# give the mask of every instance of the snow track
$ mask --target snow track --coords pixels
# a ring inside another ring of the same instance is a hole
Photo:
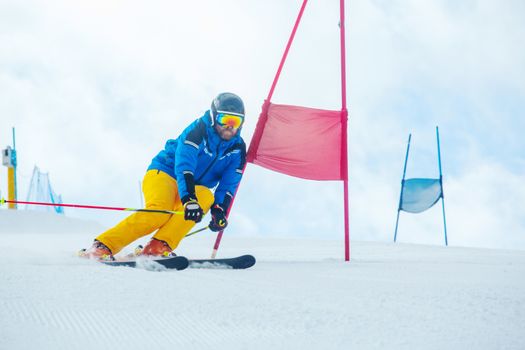
[[[19,302],[2,302],[2,316],[9,320],[11,324],[24,325],[19,333],[33,333],[31,338],[22,337],[18,338],[13,342],[17,347],[30,349],[36,346],[46,349],[67,349],[76,348],[72,344],[77,344],[79,348],[134,348],[140,344],[146,343],[153,348],[161,349],[166,348],[170,345],[189,348],[193,345],[190,339],[199,339],[199,330],[202,324],[196,325],[188,316],[174,312],[161,311],[156,313],[142,310],[77,310],[59,309],[49,310],[47,306],[30,305]],[[203,347],[212,346],[204,338],[199,342]],[[206,329],[213,329],[213,325],[207,325]]]
[[[525,252],[496,250],[354,242],[352,263],[341,262],[342,250],[340,241],[316,240],[224,237],[220,255],[225,257],[251,253],[257,257],[257,265],[247,270],[201,269],[155,272],[123,267],[112,267],[74,257],[72,253],[90,243],[94,233],[0,233],[0,314],[0,349],[207,349],[449,349],[525,349],[525,293]],[[211,234],[184,240],[178,253],[195,258],[208,257],[214,238]]]
[[[249,343],[264,334],[275,339],[283,338],[285,334],[275,327],[255,328],[251,322],[244,323],[242,319],[221,321],[195,317],[190,314],[168,310],[151,311],[137,310],[95,310],[55,308],[50,310],[48,305],[33,305],[20,301],[0,302],[3,333],[0,342],[0,349],[73,349],[107,348],[116,349],[129,349],[142,348],[147,345],[153,349],[171,349],[175,348],[192,349],[207,349],[227,347],[243,344],[248,348],[252,348]],[[29,337],[23,336],[30,333]]]

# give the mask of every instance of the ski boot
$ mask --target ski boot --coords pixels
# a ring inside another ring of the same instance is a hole
[[[143,248],[140,246],[135,249],[135,254],[139,256],[165,257],[172,257],[177,255],[171,251],[173,250],[169,246],[167,242],[153,238]]]
[[[105,261],[114,261],[115,259],[110,249],[105,245],[101,242],[95,240],[92,246],[88,249],[83,249],[79,251],[78,256],[91,259]]]

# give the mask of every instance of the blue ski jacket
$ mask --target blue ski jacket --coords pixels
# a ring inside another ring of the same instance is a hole
[[[212,189],[216,187],[214,195],[216,204],[222,205],[229,202],[233,197],[242,176],[246,160],[246,146],[240,135],[240,129],[235,137],[228,141],[222,140],[214,128],[213,120],[208,110],[204,115],[188,126],[177,139],[171,139],[166,142],[165,148],[158,153],[153,159],[147,170],[160,170],[168,174],[177,180],[180,199],[189,194],[186,181],[185,174],[192,174],[196,185],[202,185]]]

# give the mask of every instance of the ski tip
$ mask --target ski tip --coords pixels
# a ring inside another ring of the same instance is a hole
[[[244,261],[244,268],[248,268],[254,266],[256,263],[256,258],[252,255],[244,255],[242,257]]]
[[[243,256],[232,257],[234,258],[206,259],[190,259],[190,268],[196,268],[207,269],[205,268],[214,269],[246,269],[251,267],[255,265],[256,261],[255,257],[251,255],[241,255]]]
[[[180,265],[177,267],[175,268],[178,270],[183,270],[189,267],[189,259],[185,258],[187,257],[180,256],[175,257],[178,258],[179,258],[180,261],[182,261]]]

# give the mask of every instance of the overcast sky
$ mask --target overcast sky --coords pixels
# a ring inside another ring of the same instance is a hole
[[[34,165],[49,173],[54,189],[68,203],[141,207],[139,184],[151,160],[168,139],[177,137],[184,127],[208,109],[213,97],[221,91],[233,91],[245,99],[248,119],[242,133],[248,144],[302,1],[297,0],[189,1],[18,1],[0,0],[0,147],[11,144],[11,126],[17,129],[19,199],[25,199]],[[412,144],[406,177],[438,177],[435,126],[440,128],[446,212],[450,245],[525,249],[525,142],[522,135],[525,128],[525,3],[519,0],[487,1],[347,0],[347,67],[349,116],[350,226],[352,240],[392,241],[408,134],[412,132]],[[229,234],[316,237],[343,238],[342,183],[306,181],[279,174],[249,164],[232,213]],[[341,103],[339,69],[338,0],[310,0],[272,101],[291,104],[339,110]],[[400,213],[399,242],[443,244],[443,227],[440,204],[420,215]],[[75,209],[65,210],[69,216],[96,220],[109,227],[125,216],[121,213]],[[6,197],[6,169],[0,170],[0,189]]]

